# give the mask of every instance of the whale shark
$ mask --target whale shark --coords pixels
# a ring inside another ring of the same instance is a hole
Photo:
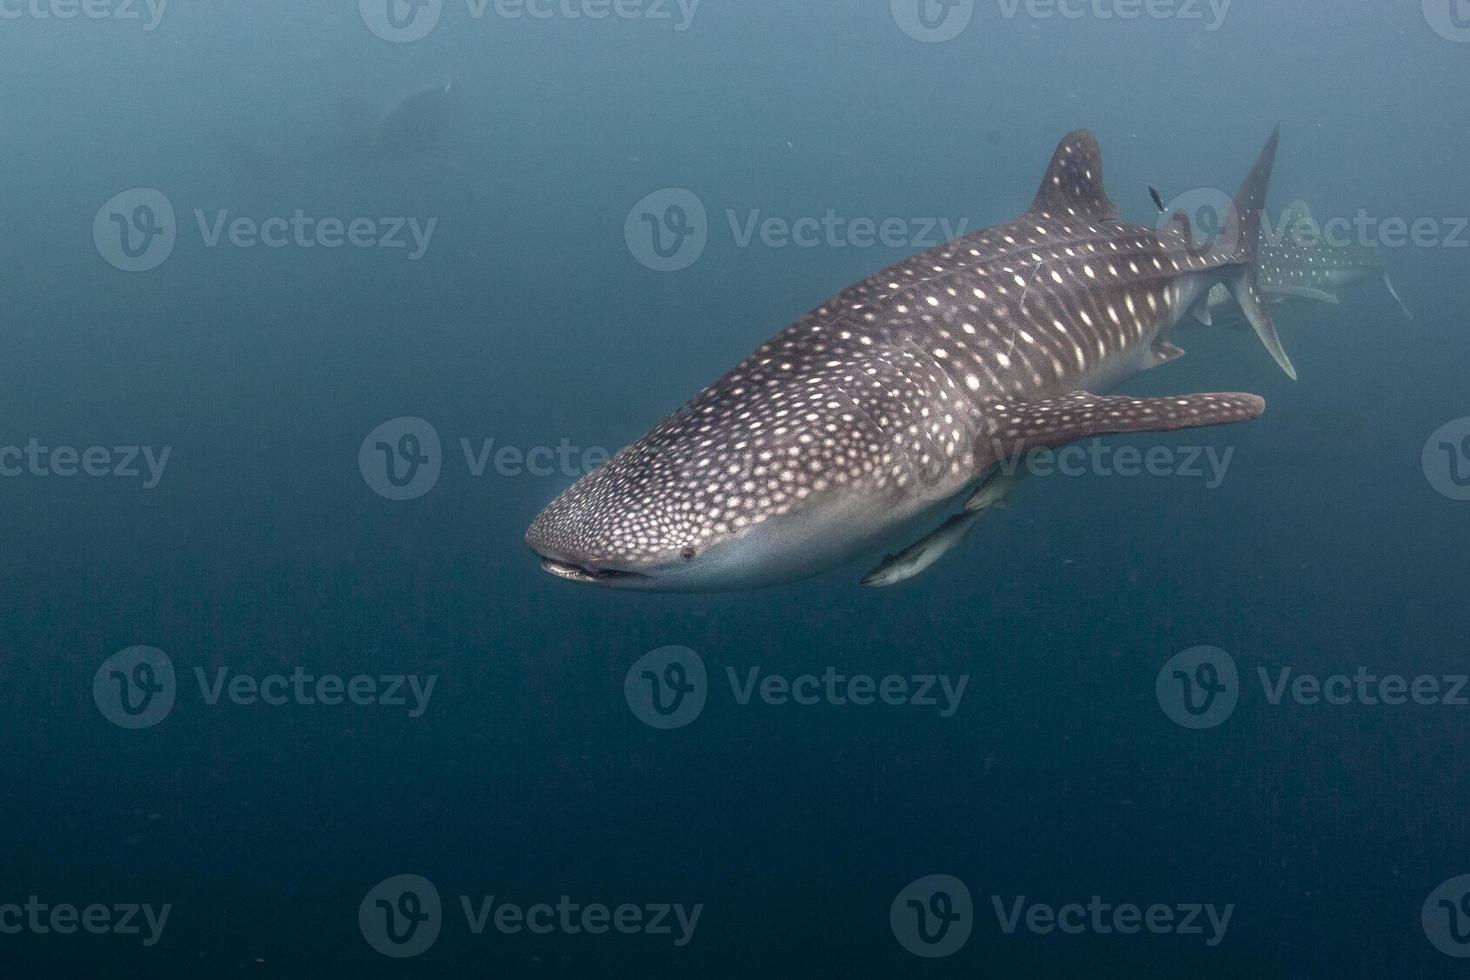
[[[210,131],[217,145],[228,152],[240,171],[258,186],[273,186],[302,167],[318,168],[323,161],[335,163],[381,160],[396,164],[406,160],[426,159],[443,164],[459,174],[469,170],[450,154],[450,136],[459,134],[458,91],[448,75],[436,81],[402,92],[375,108],[353,97],[340,100],[338,125],[323,127],[325,135],[314,135],[306,148],[290,152],[285,141],[277,138],[268,150],[233,133],[217,128]]]
[[[1110,434],[1161,432],[1253,421],[1266,410],[1261,396],[1229,392],[1146,398],[1104,394],[1130,378],[1183,356],[1168,336],[1184,317],[1204,317],[1210,289],[1224,284],[1281,370],[1296,378],[1258,284],[1256,244],[1279,139],[1274,131],[1234,201],[1228,233],[1201,245],[1183,211],[1159,228],[1127,223],[1105,192],[1101,149],[1092,133],[1080,129],[1060,141],[1029,211],[1014,222],[978,231],[913,257],[847,288],[779,333],[643,437],[563,492],[535,520],[524,537],[547,573],[564,580],[610,588],[689,593],[739,591],[787,583],[827,572],[915,528],[993,474],[1002,463],[1034,451]]]
[[[419,87],[399,95],[383,107],[360,137],[367,146],[388,153],[409,154],[434,149],[439,145],[452,120],[453,108],[453,83],[448,75],[437,82]]]
[[[1407,318],[1415,319],[1393,284],[1385,264],[1375,248],[1358,242],[1332,242],[1325,239],[1308,203],[1298,199],[1287,206],[1278,227],[1273,230],[1262,225],[1258,247],[1259,284],[1262,291],[1271,302],[1303,301],[1340,306],[1342,290],[1380,278]],[[1232,301],[1227,289],[1218,286],[1210,293],[1211,310],[1229,309]]]

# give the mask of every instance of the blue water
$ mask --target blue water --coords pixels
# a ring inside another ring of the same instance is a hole
[[[89,7],[119,17],[59,19],[44,2],[0,2],[0,500],[0,977],[406,976],[689,977],[1451,977],[1470,953],[1470,822],[1470,706],[1272,701],[1261,674],[1433,677],[1442,696],[1466,670],[1468,503],[1453,496],[1470,463],[1470,422],[1425,448],[1435,431],[1470,414],[1465,180],[1470,53],[1464,0],[1241,1],[1201,16],[1068,18],[982,0],[954,39],[911,38],[914,11],[875,2],[643,4],[639,18],[512,17],[447,0],[427,37],[400,43],[373,4],[250,2]],[[575,586],[542,573],[521,540],[527,524],[603,450],[625,446],[776,331],[848,284],[924,247],[923,218],[982,228],[1023,212],[1061,135],[1087,126],[1103,144],[1111,193],[1132,220],[1155,220],[1147,190],[1235,189],[1275,123],[1284,132],[1272,205],[1305,196],[1319,214],[1436,221],[1437,242],[1378,249],[1417,320],[1409,323],[1376,281],[1278,315],[1301,381],[1287,381],[1248,331],[1189,331],[1186,359],[1128,382],[1126,392],[1256,391],[1271,407],[1251,426],[1109,440],[1107,446],[1231,452],[1223,480],[1103,475],[1035,480],[925,577],[888,592],[857,587],[872,561],[778,590],[711,596],[648,595]],[[753,667],[765,674],[965,679],[958,705],[779,703],[738,696]],[[248,247],[210,229],[297,213],[385,234],[396,217],[434,225],[420,256],[408,247]],[[642,656],[687,647],[707,669],[702,713],[674,731],[643,723],[624,682]],[[1174,655],[1203,645],[1235,664],[1234,711],[1210,729],[1175,724],[1155,684]],[[693,192],[708,246],[686,269],[652,270],[636,204],[670,187]],[[389,500],[371,432],[421,418],[439,439],[437,480],[414,500]],[[900,242],[741,243],[750,220],[821,218],[900,220]],[[1047,911],[1103,904],[1231,910],[1223,933],[1112,928],[1114,910],[1047,930]],[[275,706],[227,684],[296,674],[369,677],[359,705],[284,695]],[[448,82],[424,134],[394,143],[375,127],[398,96]],[[517,932],[515,912],[563,898],[640,925],[588,934],[581,911]],[[407,676],[434,685],[420,706],[376,703]],[[686,931],[649,929],[659,905],[699,913]],[[169,910],[160,928],[121,929],[129,905]],[[53,917],[55,906],[95,910],[96,935]],[[511,918],[471,928],[489,895]],[[925,0],[939,30],[967,13]],[[122,231],[147,271],[123,271]]]

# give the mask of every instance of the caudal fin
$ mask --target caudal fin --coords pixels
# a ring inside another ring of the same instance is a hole
[[[1279,141],[1279,127],[1272,134],[1258,161],[1236,196],[1234,204],[1239,238],[1237,264],[1227,272],[1225,283],[1259,338],[1285,373],[1295,381],[1297,373],[1279,338],[1272,315],[1259,287],[1257,256],[1262,220]]]

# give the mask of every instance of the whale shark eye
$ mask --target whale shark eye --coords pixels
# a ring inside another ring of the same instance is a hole
[[[688,562],[693,561],[697,556],[697,552],[695,548],[691,547],[684,547],[681,552],[681,557],[683,561]]]

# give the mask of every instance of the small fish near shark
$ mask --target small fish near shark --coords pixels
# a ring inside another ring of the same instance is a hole
[[[996,473],[976,490],[961,513],[950,518],[933,533],[897,555],[891,555],[861,580],[862,586],[880,588],[896,586],[919,576],[966,539],[980,518],[993,508],[1003,508],[1020,476],[1019,472],[1015,474]]]
[[[985,229],[908,259],[848,288],[781,332],[633,445],[575,483],[540,514],[525,535],[545,571],[561,579],[611,588],[675,592],[741,591],[796,581],[833,569],[930,519],[1012,460],[1034,451],[1110,434],[1163,432],[1252,421],[1264,414],[1265,401],[1252,393],[1207,393],[1158,398],[1105,396],[1127,379],[1184,355],[1168,338],[1181,319],[1203,316],[1212,287],[1224,284],[1280,368],[1295,378],[1259,284],[1256,245],[1280,134],[1273,133],[1234,201],[1241,232],[1230,249],[1196,243],[1187,214],[1177,214],[1160,229],[1125,222],[1104,189],[1102,152],[1092,133],[1077,130],[1060,141],[1030,210],[1012,223]],[[962,539],[980,510],[950,523],[892,573],[872,573],[901,580],[908,569],[932,562]]]
[[[1268,301],[1276,303],[1298,300],[1339,306],[1341,290],[1380,278],[1409,320],[1415,319],[1397,291],[1377,250],[1370,246],[1355,242],[1332,242],[1324,238],[1308,204],[1299,200],[1288,205],[1277,228],[1273,230],[1263,226],[1258,244],[1259,284]],[[1218,286],[1211,292],[1209,306],[1212,311],[1228,308],[1232,300],[1226,289]]]
[[[324,162],[384,160],[393,163],[423,158],[443,163],[459,173],[467,170],[449,155],[448,137],[460,130],[458,91],[447,74],[436,81],[398,94],[377,109],[352,96],[340,99],[338,125],[325,127],[324,135],[314,135],[312,148],[294,155],[280,151],[279,143],[269,152],[234,134],[217,129],[212,131],[215,141],[230,154],[238,168],[255,183],[266,187],[278,183],[283,176],[305,166],[318,167]]]

